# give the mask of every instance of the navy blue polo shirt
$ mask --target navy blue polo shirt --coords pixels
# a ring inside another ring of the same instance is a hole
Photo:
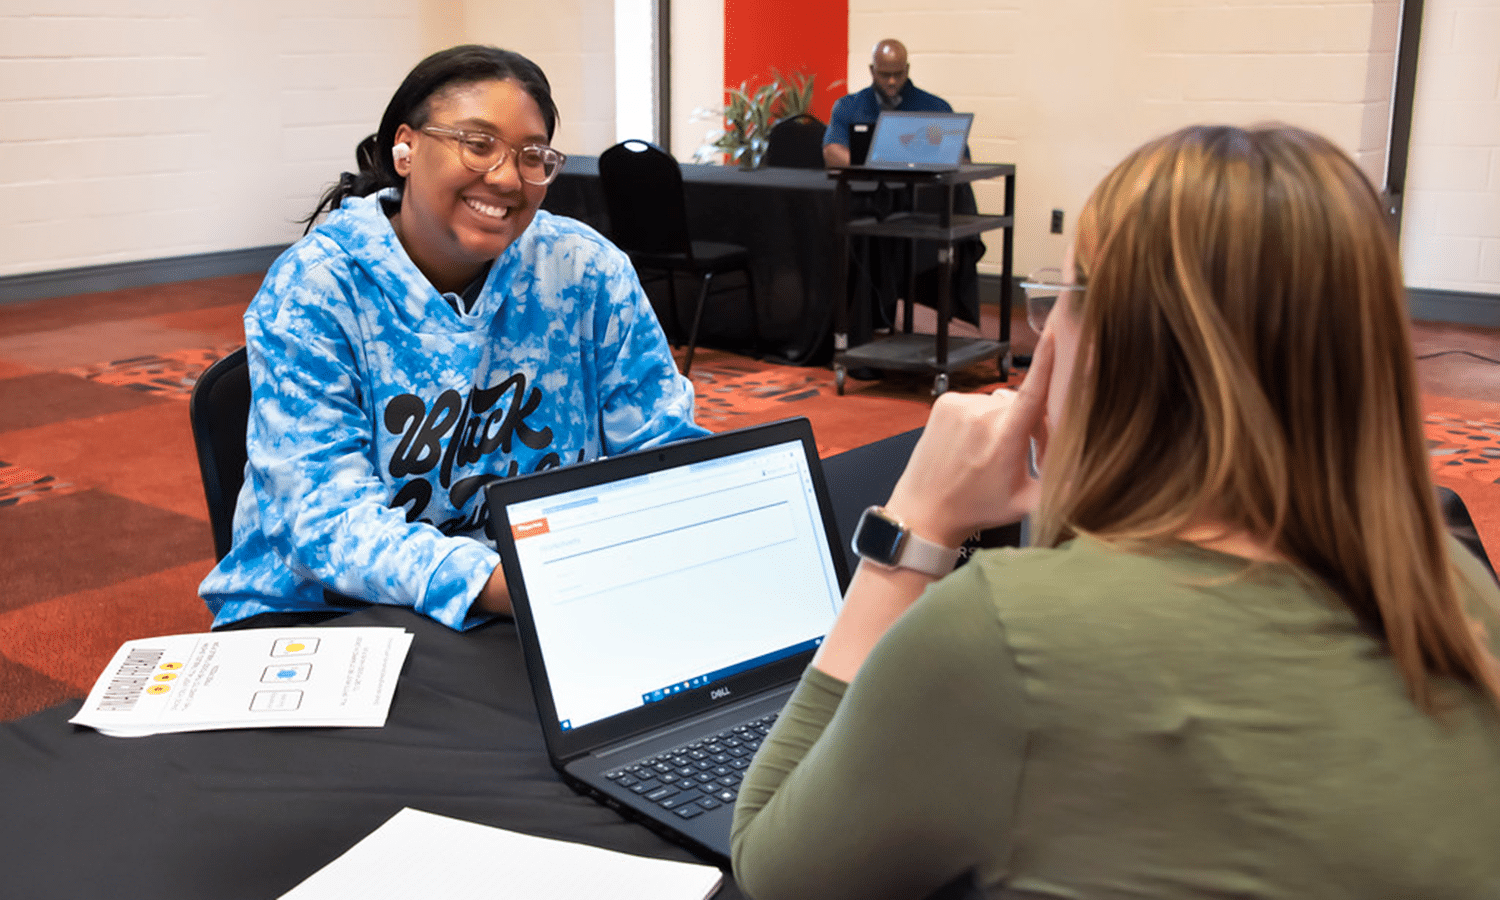
[[[823,141],[824,146],[835,143],[846,147],[850,146],[850,127],[857,123],[875,123],[882,109],[879,93],[873,84],[867,88],[840,98],[833,107]],[[893,109],[905,112],[952,112],[951,104],[941,98],[918,88],[908,79],[902,90],[899,103]]]

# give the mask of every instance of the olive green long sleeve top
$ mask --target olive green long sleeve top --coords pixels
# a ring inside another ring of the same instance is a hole
[[[1264,565],[1245,571],[1243,560],[1184,545],[1153,555],[1122,553],[1083,538],[1055,550],[988,551],[928,590],[882,639],[850,686],[810,668],[748,773],[734,815],[733,862],[738,883],[752,898],[920,898],[967,870],[992,898],[1152,898],[1347,898],[1351,900],[1493,900],[1500,897],[1500,713],[1477,688],[1443,682],[1444,712],[1435,718],[1416,709],[1384,648],[1327,589],[1288,565]],[[1498,644],[1500,595],[1487,573],[1455,543],[1476,613]]]

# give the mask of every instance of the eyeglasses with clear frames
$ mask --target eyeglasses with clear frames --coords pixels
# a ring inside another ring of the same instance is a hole
[[[1020,283],[1025,294],[1028,325],[1039,335],[1043,332],[1047,318],[1060,296],[1066,293],[1084,290],[1084,286],[1076,283],[1064,283],[1061,269],[1054,267],[1047,267],[1035,271]]]
[[[424,133],[455,140],[458,148],[460,160],[465,167],[476,172],[489,173],[500,167],[513,155],[520,178],[530,184],[543,186],[551,183],[560,171],[566,158],[564,154],[548,146],[536,144],[527,144],[517,148],[512,148],[493,135],[483,132],[473,132],[436,125],[427,125],[419,129]]]

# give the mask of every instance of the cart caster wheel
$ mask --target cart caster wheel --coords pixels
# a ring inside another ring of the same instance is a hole
[[[837,366],[834,371],[835,379],[836,394],[842,396],[845,391],[845,385],[847,370],[841,366]]]
[[[948,377],[946,373],[938,373],[935,377],[932,392],[934,397],[939,396],[947,391],[948,387]]]

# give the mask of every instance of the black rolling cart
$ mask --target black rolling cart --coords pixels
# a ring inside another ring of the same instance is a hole
[[[840,214],[835,275],[834,367],[837,393],[842,394],[848,369],[861,367],[933,374],[933,395],[946,392],[951,371],[996,358],[1001,381],[1006,380],[1009,369],[1015,176],[1014,164],[968,164],[946,171],[889,171],[855,167],[829,171],[829,177],[836,180],[835,207]],[[937,333],[913,333],[912,298],[915,294],[915,265],[908,262],[906,301],[901,331],[875,337],[868,342],[850,348],[849,240],[856,236],[909,239],[908,260],[914,260],[916,243],[926,241],[938,243]],[[994,341],[985,337],[950,337],[954,249],[956,242],[996,229],[1003,229],[1001,306],[998,334]],[[914,209],[917,190],[939,190],[943,194],[937,212],[898,212],[882,217],[849,218],[852,188],[871,184],[882,184],[907,191],[909,209]],[[997,177],[1005,178],[1004,212],[1000,215],[954,213],[954,197],[957,186]]]

